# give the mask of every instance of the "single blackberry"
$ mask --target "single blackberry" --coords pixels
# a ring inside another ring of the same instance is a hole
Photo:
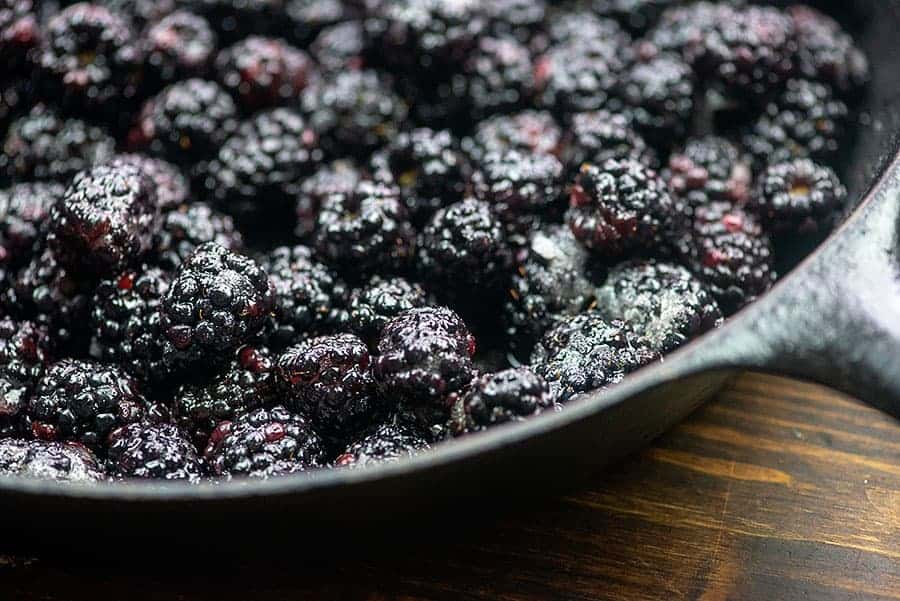
[[[601,166],[587,164],[582,167],[571,194],[567,220],[576,238],[593,252],[608,256],[618,256],[637,249],[658,247],[675,226],[684,211],[683,205],[671,198],[665,184],[654,171],[633,160],[616,161],[612,159]]]
[[[159,312],[162,297],[168,292],[171,277],[159,268],[145,267],[140,270],[128,270],[108,279],[100,280],[91,303],[91,326],[93,333],[90,352],[97,359],[105,363],[117,364],[141,381],[156,384],[163,384],[170,373],[163,360],[163,342]]]
[[[76,440],[95,450],[106,448],[108,434],[117,427],[139,421],[145,413],[146,402],[139,392],[137,382],[117,367],[103,365],[95,362],[72,359],[63,359],[47,368],[28,404],[27,415],[31,423],[32,434],[39,439],[50,441]]]
[[[510,36],[523,43],[527,43],[543,31],[548,8],[546,0],[495,0],[483,4],[481,8],[488,20],[488,29],[494,36]]]
[[[684,147],[671,155],[668,167],[662,174],[672,193],[688,205],[692,210],[716,201],[729,201],[741,205],[749,199],[753,179],[750,165],[746,163],[737,147],[728,140],[715,136],[688,139]]]
[[[0,437],[20,433],[21,423],[21,415],[52,356],[52,341],[46,328],[30,321],[19,321],[4,317],[0,322]]]
[[[321,70],[327,74],[332,74],[347,70],[359,70],[364,68],[366,64],[367,40],[363,24],[358,21],[349,21],[328,27],[322,30],[310,47],[310,51],[317,61]]]
[[[630,31],[637,34],[644,32],[652,27],[666,9],[678,3],[678,0],[593,0],[592,6],[596,14],[614,18]]]
[[[793,21],[797,37],[798,49],[796,61],[803,77],[829,84],[842,93],[853,93],[869,80],[869,65],[865,54],[858,48],[850,35],[832,18],[811,7],[801,4],[795,4],[787,8],[789,15]]]
[[[319,134],[323,150],[333,156],[353,156],[362,157],[394,138],[400,125],[406,118],[408,109],[405,103],[393,93],[388,84],[373,70],[339,72],[307,88],[302,95],[301,107],[314,131]]]
[[[527,47],[512,37],[481,37],[476,46],[468,55],[464,63],[458,86],[464,90],[470,118],[479,120],[497,113],[508,112],[520,108],[531,99],[535,90],[535,75],[531,53]]]
[[[651,168],[655,167],[658,161],[655,151],[648,146],[643,137],[634,129],[631,118],[624,113],[600,110],[573,114],[564,149],[563,159],[568,175],[573,178],[577,175],[582,165],[586,163],[602,165],[609,160],[634,160],[642,163]]]
[[[543,379],[528,368],[517,368],[484,375],[474,380],[468,390],[462,394],[453,410],[450,428],[456,436],[484,431],[499,424],[518,421],[537,415],[554,407],[554,402],[548,385]]]
[[[830,168],[806,159],[798,159],[790,162],[771,165],[761,176],[756,193],[751,198],[749,208],[759,215],[766,228],[778,234],[805,234],[828,231],[834,224],[847,198],[847,191],[834,171]]]
[[[187,11],[178,10],[153,23],[143,35],[147,55],[146,59],[148,84],[154,90],[179,80],[195,77],[203,77],[207,75],[217,50],[217,38],[206,19]]]
[[[687,131],[694,108],[694,76],[691,67],[676,55],[659,54],[651,58],[635,63],[625,77],[622,89],[622,98],[630,108],[636,127],[656,145],[671,147],[676,140],[683,138]]]
[[[429,299],[424,289],[418,284],[399,277],[385,278],[376,275],[364,286],[353,290],[349,297],[348,308],[349,327],[374,348],[384,326],[392,319],[403,312],[415,308],[424,307],[429,304]]]
[[[189,201],[191,194],[189,183],[178,167],[160,159],[138,154],[122,154],[116,156],[109,164],[113,166],[128,165],[136,167],[150,178],[156,190],[158,203],[161,211],[173,210],[184,203]]]
[[[311,250],[304,246],[297,245],[292,247],[278,247],[269,254],[265,263],[265,267],[274,286],[276,303],[271,320],[269,339],[270,344],[277,349],[283,349],[308,337],[333,332],[341,326],[347,318],[344,309],[347,290],[340,278],[329,268],[315,260]]]
[[[40,43],[42,34],[39,23],[40,17],[36,9],[41,8],[35,6],[33,0],[4,0],[0,7],[0,56],[4,57],[4,79],[13,74],[25,74],[32,54]]]
[[[108,471],[112,477],[122,479],[186,480],[190,482],[199,482],[202,464],[192,443],[176,425],[143,422],[129,424],[113,431],[109,437],[108,462]]]
[[[631,329],[625,322],[605,319],[599,312],[587,312],[561,323],[543,337],[532,354],[532,369],[549,383],[552,399],[563,404],[579,394],[603,389],[621,381],[625,375],[659,359],[659,355],[648,347]]]
[[[681,245],[681,253],[687,265],[707,286],[715,296],[724,313],[729,315],[754,300],[770,288],[776,278],[774,268],[771,242],[754,218],[743,210],[727,202],[716,202],[695,210],[694,224]]]
[[[246,346],[239,350],[226,368],[207,381],[185,384],[175,391],[172,410],[174,420],[192,440],[197,447],[202,449],[207,445],[210,435],[220,422],[230,420],[256,409],[275,405],[280,395],[275,368],[275,362],[270,351],[266,347]]]
[[[418,128],[397,135],[384,150],[373,157],[372,168],[377,179],[399,186],[413,220],[420,221],[426,220],[438,209],[461,199],[466,189],[468,165],[458,146],[458,142],[448,130],[435,131],[429,128]]]
[[[229,44],[254,34],[261,35],[272,33],[284,23],[284,8],[285,0],[175,0],[183,7],[206,18],[224,43]]]
[[[289,36],[299,44],[306,45],[328,28],[338,27],[341,22],[347,20],[355,13],[349,3],[342,0],[286,0],[284,9],[288,22]]]
[[[85,268],[99,275],[108,275],[122,269],[140,259],[152,246],[153,235],[158,227],[160,211],[155,185],[149,176],[132,164],[119,163],[112,165],[102,165],[77,174],[64,194],[50,209],[48,243],[62,263],[70,267]]]
[[[280,406],[270,409],[258,409],[238,417],[234,420],[220,423],[210,438],[210,442],[204,454],[214,475],[229,478],[246,476],[265,479],[274,476],[286,475],[325,467],[326,461],[323,443],[304,418]]]
[[[703,50],[702,45],[707,40],[719,35],[716,30],[722,20],[737,21],[736,13],[738,2],[714,2],[705,0],[688,3],[677,3],[665,10],[658,20],[656,26],[649,31],[644,40],[659,51],[680,54],[693,66],[696,58]]]
[[[35,246],[44,234],[43,230],[52,206],[62,195],[65,189],[61,184],[36,182],[19,184],[0,191],[0,265],[7,267],[19,267],[29,260]]]
[[[371,433],[350,445],[334,461],[334,467],[362,468],[381,463],[392,463],[415,455],[428,449],[429,445],[427,441],[413,430],[402,425],[390,423],[379,426]]]
[[[169,85],[144,104],[136,124],[129,133],[129,144],[136,148],[144,148],[178,165],[190,166],[204,159],[212,157],[236,127],[237,109],[230,95],[215,82],[192,78]]]
[[[17,476],[32,479],[50,480],[59,482],[92,483],[105,480],[105,472],[94,454],[82,445],[75,443],[61,443],[32,440],[0,439],[0,476]]]
[[[41,71],[41,79],[46,89],[47,97],[55,99],[62,104],[83,110],[100,110],[103,116],[109,117],[137,96],[143,57],[142,48],[129,22],[118,14],[101,5],[84,2],[69,6],[49,19],[36,61]]]
[[[527,361],[534,345],[544,333],[558,323],[566,320],[590,308],[595,302],[596,289],[589,276],[588,269],[588,253],[578,242],[567,226],[553,225],[534,232],[531,237],[527,256],[513,275],[504,306],[504,324],[512,352],[522,360]]]
[[[307,239],[314,231],[320,208],[324,200],[333,195],[348,195],[354,192],[362,179],[362,174],[350,161],[338,160],[331,163],[324,164],[301,184],[295,207],[296,221],[295,234],[302,239]]]
[[[554,45],[573,43],[585,46],[600,45],[613,48],[617,47],[625,48],[631,45],[631,38],[614,19],[602,17],[594,11],[588,10],[562,10],[554,12],[548,23],[546,40],[537,39],[533,40],[539,49]]]
[[[690,340],[721,325],[723,321],[722,313],[711,293],[685,268],[679,265],[652,261],[622,263],[611,271],[606,282],[597,292],[597,310],[605,316],[625,321],[650,349],[663,354],[669,353]]]
[[[0,177],[4,175],[14,181],[39,180],[66,180],[80,171],[107,160],[113,155],[115,142],[102,128],[90,125],[78,119],[65,119],[43,105],[37,105],[26,115],[16,120],[9,126],[0,156]]]
[[[235,98],[241,108],[248,113],[285,104],[296,100],[314,76],[314,65],[312,59],[304,52],[279,39],[259,36],[250,36],[221,51],[216,58],[215,65],[218,80]]]
[[[362,180],[351,193],[334,194],[323,200],[317,222],[315,236],[315,246],[319,254],[328,262],[360,277],[365,277],[376,270],[383,273],[400,271],[409,266],[415,255],[415,232],[408,219],[408,214],[396,188],[383,184]]]
[[[274,307],[275,289],[265,270],[250,258],[235,253],[216,243],[204,243],[181,264],[160,307],[161,326],[165,337],[164,355],[168,364],[179,368],[195,364],[215,362],[221,359],[221,354],[234,350],[251,340],[261,330]]]
[[[577,41],[570,41],[552,47],[535,62],[535,77],[538,93],[537,100],[540,106],[553,110],[559,115],[565,117],[572,113],[596,110],[607,107],[614,93],[620,88],[626,66],[620,47],[609,47],[595,43],[587,45]]]
[[[235,252],[240,252],[244,249],[243,237],[236,229],[230,216],[220,213],[205,203],[195,202],[179,206],[162,214],[160,227],[154,239],[154,261],[165,269],[175,270],[201,245],[208,242],[213,242]]]
[[[480,162],[486,154],[494,152],[504,152],[509,150],[558,155],[562,145],[562,131],[551,114],[544,111],[526,110],[515,114],[496,116],[478,123],[472,136],[462,141],[462,148],[474,161]]]

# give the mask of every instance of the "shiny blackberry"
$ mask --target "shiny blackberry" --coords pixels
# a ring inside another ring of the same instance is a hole
[[[630,31],[637,33],[644,32],[654,25],[664,11],[669,7],[677,4],[679,0],[594,0],[592,4],[594,10],[597,14],[615,18]]]
[[[459,81],[464,91],[470,117],[474,119],[482,119],[496,113],[509,112],[525,105],[533,96],[535,89],[535,75],[531,53],[525,45],[510,37],[481,37],[473,51],[469,53],[465,61]]]
[[[675,141],[684,137],[690,124],[694,105],[694,77],[692,69],[679,56],[661,54],[651,58],[637,62],[625,76],[622,88],[622,97],[630,109],[636,127],[658,146],[671,147]]]
[[[5,62],[3,80],[14,74],[24,74],[27,70],[30,57],[40,43],[41,37],[39,6],[32,0],[5,0],[0,7],[0,56],[4,57]]]
[[[760,177],[756,192],[751,198],[749,208],[758,215],[767,229],[781,235],[788,234],[808,234],[827,231],[831,229],[846,201],[847,191],[834,171],[830,168],[807,159],[798,159],[790,162],[771,165]]]
[[[0,264],[7,268],[21,266],[30,259],[36,243],[42,238],[51,207],[62,195],[65,189],[58,183],[31,183],[18,184],[0,191]]]
[[[412,429],[402,425],[391,423],[379,426],[371,433],[359,440],[349,445],[334,461],[334,467],[362,468],[383,463],[393,463],[413,456],[428,449],[429,445],[426,439],[421,436]]]
[[[156,89],[182,79],[207,76],[218,46],[217,37],[207,21],[202,17],[187,11],[179,10],[153,22],[142,36],[146,47],[147,84],[152,88]]]
[[[158,204],[162,212],[174,209],[190,200],[191,193],[188,181],[177,167],[163,160],[139,154],[122,154],[116,156],[109,164],[114,167],[120,165],[129,165],[135,167],[150,178],[156,190]]]
[[[634,160],[651,167],[656,166],[658,160],[655,151],[647,145],[644,139],[633,127],[633,119],[625,113],[601,110],[574,114],[572,118],[564,147],[563,159],[568,175],[574,179],[583,164],[588,163],[602,165],[609,160]]]
[[[570,41],[552,47],[536,61],[535,76],[538,93],[537,100],[540,106],[553,110],[559,115],[564,117],[572,113],[602,109],[606,107],[613,95],[620,87],[625,69],[625,65],[620,48],[593,43],[588,45],[575,41]]]
[[[740,204],[745,202],[749,199],[753,178],[750,166],[743,158],[739,149],[731,141],[715,136],[688,139],[684,147],[671,155],[668,167],[663,171],[662,175],[673,194],[686,203],[692,210],[716,201],[729,201]]]
[[[288,35],[299,44],[308,44],[322,32],[331,27],[338,27],[341,22],[356,14],[350,3],[342,0],[286,0],[284,7],[285,14],[289,21],[288,26]]]
[[[111,476],[118,479],[150,479],[157,480],[198,482],[201,474],[201,463],[196,450],[182,430],[173,424],[160,424],[148,422],[130,424],[111,432],[108,453],[108,470]]]
[[[321,166],[301,184],[295,207],[296,222],[295,233],[300,239],[307,239],[314,231],[320,208],[324,200],[333,195],[345,195],[353,193],[362,179],[362,173],[350,161],[339,160]]]
[[[30,399],[53,354],[53,342],[46,328],[30,321],[19,321],[4,317],[0,322],[0,437],[20,433],[22,413]]]
[[[0,476],[13,476],[70,483],[95,483],[105,479],[105,471],[95,455],[82,445],[75,443],[61,443],[32,440],[5,439],[0,441]]]
[[[154,238],[153,260],[166,270],[176,270],[201,244],[213,242],[235,252],[241,252],[244,247],[242,235],[236,229],[231,217],[219,212],[205,203],[195,202],[181,205],[162,214],[160,227]]]
[[[547,382],[528,368],[516,368],[482,376],[474,380],[469,388],[460,398],[453,410],[450,428],[455,436],[480,432],[504,423],[520,421],[552,409],[555,405]]]
[[[385,278],[376,275],[362,287],[353,290],[349,297],[348,308],[348,326],[374,348],[384,326],[393,318],[407,310],[426,306],[430,303],[428,297],[422,286],[399,277]]]
[[[321,70],[327,74],[331,74],[346,70],[360,70],[366,66],[367,39],[363,25],[360,21],[350,21],[322,29],[310,47],[310,52],[317,60]]]
[[[796,60],[799,71],[803,77],[828,84],[841,93],[854,93],[869,80],[869,64],[865,54],[858,48],[853,39],[839,24],[830,17],[809,6],[796,4],[786,9],[793,22],[797,37],[798,51]]]
[[[511,115],[505,115],[493,117],[477,124],[473,135],[462,141],[463,150],[476,162],[482,160],[486,154],[494,152],[504,152],[508,150],[517,150],[542,154],[558,154],[562,145],[562,131],[551,114],[544,111],[527,110]]]

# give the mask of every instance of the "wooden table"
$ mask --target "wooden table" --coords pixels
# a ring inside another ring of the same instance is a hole
[[[186,565],[183,574],[169,575],[139,569],[127,575],[106,574],[82,565],[75,567],[58,560],[5,558],[0,573],[0,598],[60,601],[111,599],[253,601],[309,599],[427,600],[438,599],[745,600],[837,600],[900,599],[900,424],[848,398],[816,387],[762,375],[745,375],[727,391],[645,452],[612,470],[591,491],[543,503],[539,509],[508,517],[461,540],[397,562],[330,560],[318,566],[274,561],[272,572],[251,571],[240,564],[200,573]]]

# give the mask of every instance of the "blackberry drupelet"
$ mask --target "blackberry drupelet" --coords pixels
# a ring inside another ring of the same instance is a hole
[[[363,286],[352,291],[348,304],[348,326],[374,349],[377,345],[377,341],[384,326],[392,319],[403,312],[415,308],[424,307],[429,304],[429,298],[423,287],[418,284],[399,277],[385,278],[375,276]]]
[[[119,163],[111,165],[102,165],[77,174],[64,194],[51,208],[48,223],[48,244],[62,263],[69,267],[88,270],[99,275],[110,275],[136,262],[151,249],[153,236],[159,224],[160,209],[154,182],[139,168],[132,164]]]
[[[455,88],[463,88],[470,118],[481,119],[497,113],[509,112],[522,107],[533,96],[535,89],[535,75],[531,53],[527,47],[512,37],[481,37],[474,50],[468,54]]]
[[[341,0],[286,0],[284,7],[285,15],[289,21],[288,26],[289,37],[301,45],[307,45],[322,32],[328,28],[335,27],[358,12],[353,10],[350,2],[345,2]]]
[[[655,151],[649,147],[642,136],[634,129],[631,117],[624,113],[601,110],[576,114],[572,116],[564,147],[563,160],[569,177],[574,178],[584,163],[602,165],[609,160],[634,160],[642,163],[651,168],[656,166],[658,162]]]
[[[362,22],[356,21],[349,21],[323,29],[310,47],[311,54],[315,57],[322,72],[332,74],[347,70],[362,70],[366,65],[367,40]]]
[[[185,480],[191,482],[198,482],[201,474],[201,463],[196,450],[191,442],[175,424],[165,423],[140,422],[126,425],[113,431],[109,437],[108,462],[108,471],[113,478],[124,479]]]
[[[105,471],[93,453],[82,445],[75,443],[61,443],[32,440],[4,439],[0,441],[0,476],[16,476],[34,479],[73,483],[95,483],[105,479]]]
[[[669,7],[677,4],[679,0],[593,0],[592,6],[596,14],[617,19],[625,27],[636,34],[644,32],[654,25],[664,11]]]
[[[513,115],[496,116],[478,123],[472,136],[462,141],[462,148],[475,162],[481,161],[485,155],[494,152],[504,152],[509,150],[558,155],[562,145],[562,130],[548,111],[525,110]]]
[[[38,13],[40,6],[35,6],[34,0],[4,0],[0,8],[0,56],[4,57],[4,73],[1,79],[6,79],[15,75],[26,74],[30,57],[40,43],[42,33],[40,27],[40,17]]]
[[[51,206],[62,196],[65,189],[61,184],[37,182],[18,184],[0,191],[0,264],[7,268],[21,266],[30,260],[36,244],[42,237]]]
[[[471,386],[460,398],[453,410],[450,425],[451,430],[456,436],[484,431],[490,428],[504,423],[520,421],[552,409],[555,405],[547,382],[528,368],[515,368],[481,376],[473,381]]]
[[[295,207],[296,221],[295,233],[298,238],[306,240],[314,231],[320,208],[324,200],[333,195],[344,195],[353,193],[362,179],[362,174],[350,161],[338,160],[321,166],[301,184]]]
[[[161,211],[169,211],[190,200],[191,193],[189,183],[178,167],[160,159],[138,154],[122,154],[117,156],[110,162],[111,166],[127,165],[134,166],[150,178],[156,190],[158,203]]]
[[[684,266],[654,261],[640,261],[621,264],[611,271],[606,282],[597,292],[597,310],[606,317],[624,320],[649,348],[662,354],[667,354],[692,339],[721,325],[723,321],[723,316],[712,294]]]
[[[579,394],[603,389],[621,381],[625,375],[659,359],[659,355],[645,344],[625,322],[605,319],[599,312],[587,312],[561,323],[544,335],[532,354],[532,369],[549,383],[552,399],[563,404]]]
[[[140,421],[145,414],[146,402],[139,392],[137,382],[119,368],[88,361],[64,359],[47,368],[28,404],[26,414],[31,423],[32,434],[38,439],[50,441],[78,441],[96,451],[104,449],[107,444],[107,435],[117,427]]]
[[[370,434],[348,446],[334,461],[334,467],[360,468],[382,463],[393,463],[413,456],[428,449],[430,444],[412,429],[398,424],[388,423],[378,427]]]
[[[46,328],[30,321],[19,321],[4,317],[0,322],[0,437],[21,433],[21,415],[46,367],[51,360],[53,343]]]
[[[306,419],[279,406],[271,409],[259,409],[238,417],[234,420],[220,423],[212,435],[204,455],[214,476],[229,478],[246,476],[265,479],[274,476],[286,475],[326,467],[326,460],[324,446],[320,438],[313,430]]]
[[[206,19],[191,12],[180,10],[170,14],[159,20],[152,23],[143,36],[147,51],[145,76],[148,81],[144,84],[155,90],[179,80],[207,76],[218,46],[216,36]]]
[[[694,108],[694,77],[692,68],[676,55],[659,54],[651,58],[636,63],[625,76],[622,88],[622,97],[633,115],[635,126],[658,147],[670,147],[686,134]]]
[[[626,66],[619,47],[600,45],[596,43],[587,44],[577,41],[570,41],[552,47],[535,62],[535,81],[538,92],[537,99],[540,106],[553,110],[561,117],[566,117],[572,113],[602,109],[608,106],[614,92],[620,88]]]
[[[865,54],[858,48],[850,35],[832,18],[811,7],[798,3],[787,8],[788,13],[793,21],[797,37],[798,49],[797,60],[799,72],[803,77],[829,84],[841,93],[847,94],[854,93],[869,80],[869,64]]]
[[[160,227],[155,237],[153,257],[155,262],[163,268],[171,271],[176,269],[201,245],[208,242],[214,242],[234,252],[241,252],[244,247],[242,235],[236,229],[230,216],[220,213],[205,203],[196,202],[181,205],[162,214]]]
[[[766,229],[780,235],[791,234],[810,234],[829,231],[834,224],[847,198],[847,191],[834,171],[830,168],[806,159],[799,159],[770,166],[760,177],[757,191],[751,198],[749,208],[758,215]]]
[[[235,253],[216,243],[204,243],[181,264],[160,307],[161,325],[165,339],[164,359],[171,366],[181,369],[192,366],[220,362],[223,355],[247,343],[261,331],[274,307],[275,289],[265,270],[250,258]]]
[[[692,210],[716,201],[729,201],[739,204],[745,203],[749,198],[752,185],[752,171],[736,146],[726,139],[715,136],[688,139],[684,147],[671,155],[668,167],[662,174],[672,193],[687,204]]]

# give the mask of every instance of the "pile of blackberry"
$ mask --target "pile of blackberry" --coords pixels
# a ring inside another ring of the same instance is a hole
[[[0,7],[0,254],[0,474],[87,483],[139,479],[201,482],[361,467],[404,459],[451,440],[561,409],[584,394],[603,390],[720,324],[773,285],[783,243],[823,237],[838,221],[848,196],[834,163],[869,73],[865,56],[839,23],[801,4],[785,9],[740,1],[606,0],[555,2],[524,0],[129,1],[55,2],[12,0]]]

